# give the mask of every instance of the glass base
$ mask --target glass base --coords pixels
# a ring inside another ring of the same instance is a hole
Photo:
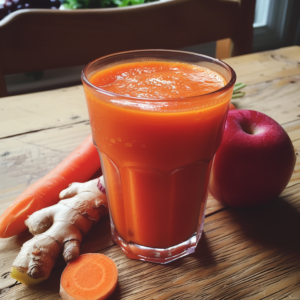
[[[111,224],[112,238],[115,243],[120,246],[122,250],[128,258],[133,259],[155,263],[162,264],[166,264],[195,252],[197,246],[202,234],[203,229],[204,217],[196,233],[192,237],[185,241],[177,245],[167,248],[154,248],[143,246],[130,242],[126,242],[119,234],[111,219]]]

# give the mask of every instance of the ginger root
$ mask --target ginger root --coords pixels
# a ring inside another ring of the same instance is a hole
[[[105,215],[108,213],[108,208],[103,177],[83,183],[73,183],[66,189],[61,192],[59,196],[61,201],[55,205],[43,209],[32,214],[25,222],[30,231],[34,236],[32,239],[24,243],[19,254],[13,263],[11,277],[27,285],[36,284],[48,278],[59,254],[63,251],[63,257],[67,263],[76,258],[80,253],[80,244],[84,235]]]

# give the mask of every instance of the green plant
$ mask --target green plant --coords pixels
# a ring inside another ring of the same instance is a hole
[[[245,92],[241,92],[240,90],[245,87],[246,87],[246,84],[242,83],[239,83],[235,84],[233,91],[232,99],[234,99],[242,97],[245,95]]]
[[[72,9],[94,8],[100,8],[117,7],[121,7],[145,3],[157,1],[159,0],[62,0],[62,2],[65,8]]]

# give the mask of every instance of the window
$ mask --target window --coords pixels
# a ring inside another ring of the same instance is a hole
[[[292,23],[297,19],[297,15],[293,11],[297,12],[300,0],[256,0],[256,4],[255,17],[253,27],[254,27],[253,42],[253,52],[268,50],[294,44],[292,35],[295,28]]]
[[[254,22],[253,27],[255,28],[259,27],[264,26],[267,24],[268,13],[270,5],[270,0],[256,0],[255,14],[254,18]]]

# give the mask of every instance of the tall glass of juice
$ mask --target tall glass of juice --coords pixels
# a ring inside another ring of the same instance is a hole
[[[90,63],[82,72],[82,79],[87,102],[94,143],[99,151],[109,205],[111,226],[113,240],[118,244],[129,258],[161,263],[166,263],[194,252],[202,233],[210,172],[214,156],[221,142],[229,105],[236,77],[233,69],[220,60],[197,54],[179,51],[159,50],[142,50],[119,53],[103,57]]]

